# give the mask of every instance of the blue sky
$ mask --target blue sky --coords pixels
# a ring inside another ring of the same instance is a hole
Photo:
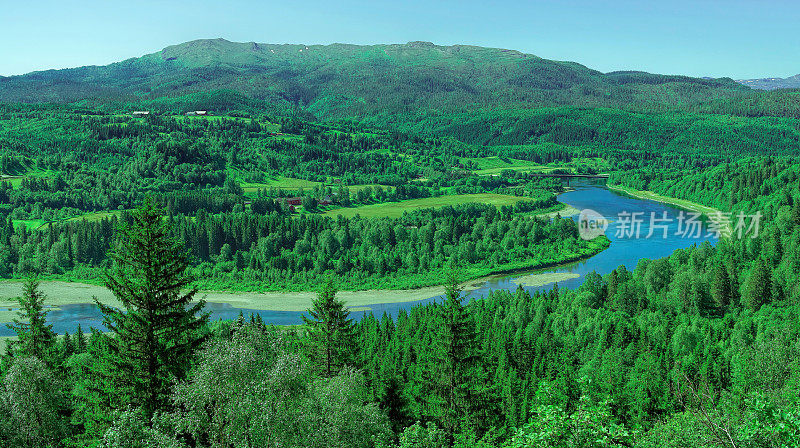
[[[341,42],[361,44],[400,43],[422,39],[443,45],[468,44],[515,49],[550,59],[571,60],[602,71],[637,69],[659,73],[746,78],[800,74],[800,2],[784,0],[745,1],[741,0],[603,1],[472,1],[408,1],[374,2],[357,0],[284,2],[245,0],[186,1],[120,0],[43,0],[35,2],[0,0],[0,75],[14,75],[42,69],[104,64],[161,50],[166,46],[195,39],[221,37],[235,41],[311,44]]]

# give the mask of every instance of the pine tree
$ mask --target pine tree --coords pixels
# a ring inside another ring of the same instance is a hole
[[[60,358],[65,362],[74,352],[74,345],[70,336],[69,332],[65,332],[63,337],[59,348],[60,354]]]
[[[39,281],[34,277],[28,277],[23,284],[23,295],[18,299],[20,308],[18,312],[19,319],[14,319],[12,324],[6,326],[17,333],[18,340],[14,342],[16,354],[23,357],[35,357],[52,367],[56,336],[52,329],[52,325],[47,323],[47,317],[48,311],[44,310],[45,295],[39,291]]]
[[[187,272],[190,265],[189,255],[183,244],[172,235],[172,230],[163,218],[164,211],[157,208],[153,200],[149,199],[131,216],[131,222],[118,230],[119,244],[109,255],[114,264],[105,274],[105,284],[122,303],[123,309],[117,309],[95,301],[104,315],[104,325],[114,334],[109,339],[120,386],[125,395],[122,401],[141,407],[148,421],[156,411],[167,407],[169,390],[173,381],[184,378],[194,351],[204,339],[199,330],[207,323],[208,314],[200,314],[205,304],[203,300],[191,305],[197,290],[193,288],[184,292],[195,279]]]
[[[78,325],[74,339],[75,339],[75,349],[76,353],[85,353],[87,350],[87,342],[86,337],[82,330],[80,323]]]
[[[445,289],[445,302],[439,306],[435,322],[436,334],[433,343],[433,352],[428,361],[428,366],[424,374],[429,391],[429,395],[426,399],[432,417],[438,419],[447,433],[452,436],[464,422],[474,426],[479,416],[476,411],[486,405],[482,381],[486,379],[481,364],[482,359],[479,352],[475,324],[462,303],[461,291],[454,277],[451,277]]]
[[[711,280],[711,295],[717,307],[723,311],[730,305],[732,298],[731,282],[725,266],[719,263],[714,269],[713,276]]]
[[[800,225],[800,199],[797,200],[796,199],[792,208],[791,215],[790,219],[793,223],[797,225]]]
[[[306,325],[308,338],[314,357],[321,365],[326,376],[332,376],[337,370],[351,361],[353,351],[355,347],[355,326],[343,301],[336,300],[336,291],[333,278],[328,278],[308,312],[311,317],[302,316]]]
[[[771,273],[769,268],[763,258],[756,259],[756,261],[744,285],[744,292],[743,301],[745,306],[753,310],[758,310],[764,304],[769,302],[771,298]]]

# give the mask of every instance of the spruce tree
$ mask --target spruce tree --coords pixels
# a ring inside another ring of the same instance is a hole
[[[15,354],[22,357],[35,357],[52,367],[56,338],[52,325],[47,323],[47,317],[48,311],[44,309],[45,295],[39,291],[39,281],[32,276],[26,279],[23,285],[23,294],[18,300],[20,309],[18,313],[19,318],[13,319],[13,323],[6,325],[12,330],[16,332],[18,339],[14,343]]]
[[[731,304],[732,298],[731,282],[725,266],[719,263],[714,269],[713,276],[711,280],[711,295],[717,307],[724,312],[725,309]]]
[[[307,310],[310,317],[302,316],[306,326],[309,344],[312,350],[312,355],[322,367],[325,376],[331,376],[342,367],[351,361],[353,351],[355,347],[355,326],[343,301],[337,300],[335,296],[337,292],[333,278],[328,278],[313,303],[311,308]]]
[[[451,277],[445,289],[445,302],[439,306],[435,321],[435,338],[433,342],[433,350],[424,373],[428,390],[427,403],[430,415],[438,420],[451,438],[464,422],[472,427],[481,426],[477,409],[488,410],[484,385],[485,377],[474,322],[462,303],[461,291],[454,277]]]
[[[759,257],[756,261],[744,285],[744,293],[743,297],[744,305],[750,309],[754,310],[758,310],[763,304],[768,303],[771,299],[771,272],[764,259]]]
[[[115,378],[124,394],[122,401],[141,408],[148,420],[155,412],[168,407],[168,396],[173,381],[183,379],[189,367],[193,353],[205,338],[199,333],[209,316],[203,313],[204,301],[191,304],[197,289],[189,287],[194,280],[188,271],[190,264],[189,254],[183,244],[174,237],[167,221],[163,219],[164,211],[156,206],[153,200],[148,199],[142,207],[132,214],[130,222],[118,229],[119,243],[109,256],[113,262],[112,268],[105,273],[105,284],[122,304],[122,310],[95,301],[104,315],[104,325],[112,332],[109,342],[117,371]]]
[[[82,328],[79,323],[75,335],[75,349],[76,353],[85,353],[87,350],[87,342],[86,337],[82,330]]]

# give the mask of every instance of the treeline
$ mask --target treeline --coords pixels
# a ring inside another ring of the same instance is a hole
[[[568,219],[540,219],[519,214],[539,207],[542,203],[522,201],[514,207],[497,208],[488,205],[470,204],[410,212],[397,219],[331,218],[314,215],[290,215],[283,204],[272,202],[277,209],[264,215],[219,209],[212,213],[202,209],[195,215],[174,214],[167,218],[194,257],[194,268],[206,287],[293,289],[306,289],[321,277],[332,272],[345,279],[343,286],[360,289],[379,286],[397,288],[438,284],[445,270],[463,268],[465,277],[474,278],[495,272],[549,265],[590,255],[605,247],[602,241],[587,242],[579,238],[575,222]],[[96,221],[78,220],[50,224],[38,230],[13,225],[9,217],[0,231],[2,274],[7,277],[31,273],[63,275],[79,268],[99,268],[106,265],[105,253],[115,240],[115,228],[130,220],[130,214],[124,213]],[[167,203],[174,211],[179,207],[167,199]]]

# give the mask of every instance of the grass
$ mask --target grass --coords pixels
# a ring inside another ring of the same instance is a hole
[[[37,229],[46,223],[46,221],[39,219],[34,219],[30,220],[12,220],[15,227],[20,224],[24,224],[28,230],[33,230]]]
[[[56,173],[51,170],[33,170],[29,169],[26,174],[8,174],[0,173],[0,181],[8,182],[11,186],[15,188],[19,188],[24,178],[29,178],[35,177],[38,178],[46,178],[51,177]]]
[[[47,306],[56,308],[65,305],[79,303],[92,303],[94,295],[103,302],[115,306],[120,306],[119,302],[108,289],[102,286],[83,283],[75,283],[63,281],[55,281],[43,280],[40,284],[40,290],[47,297],[45,302]],[[23,284],[21,280],[0,281],[0,312],[7,314],[9,308],[16,309],[18,306],[17,297],[21,296]],[[15,311],[11,311],[15,316]]]
[[[499,174],[504,170],[513,170],[521,172],[547,172],[555,169],[529,161],[516,159],[504,159],[496,156],[483,158],[469,158],[461,159],[463,162],[470,161],[474,163],[477,168],[472,172],[478,175],[488,175]]]
[[[642,190],[638,190],[628,187],[620,185],[610,185],[606,185],[609,189],[623,193],[634,198],[643,199],[669,204],[688,211],[700,214],[715,223],[722,222],[722,212],[718,209],[690,201],[682,199],[661,195],[651,191]],[[731,232],[730,226],[728,224],[728,232],[723,232],[723,236],[730,236]]]
[[[565,272],[560,273],[556,272],[551,273],[538,273],[527,275],[513,280],[513,282],[521,286],[532,287],[539,287],[566,280],[580,277],[580,274]]]
[[[13,220],[14,225],[24,224],[28,230],[36,230],[41,228],[50,222],[59,222],[80,221],[85,219],[91,222],[97,221],[117,215],[121,214],[122,210],[112,210],[110,211],[101,211],[82,214],[74,217],[56,221],[46,221],[41,219],[21,220]]]
[[[396,218],[402,216],[403,212],[431,208],[437,208],[469,203],[483,203],[497,206],[510,205],[526,200],[528,198],[515,196],[490,193],[481,193],[480,194],[452,195],[415,199],[393,202],[368,205],[350,208],[341,208],[327,211],[323,214],[334,217],[340,215],[347,217],[353,217],[358,214],[363,217],[385,217]]]
[[[246,193],[253,193],[260,189],[264,189],[275,188],[287,190],[297,190],[301,188],[308,189],[312,189],[317,186],[323,186],[324,184],[320,182],[306,180],[282,176],[276,176],[264,182],[241,182],[240,184]]]
[[[85,219],[91,222],[100,221],[106,218],[110,218],[113,216],[119,216],[122,212],[122,210],[111,210],[107,211],[102,211],[83,214],[72,218],[67,219],[66,221],[81,221]]]
[[[246,194],[251,194],[255,193],[260,189],[278,188],[289,191],[296,191],[301,188],[309,190],[319,186],[331,187],[336,191],[340,185],[282,176],[276,176],[264,182],[239,182]],[[346,186],[349,191],[354,192],[369,186],[373,188],[381,187],[385,190],[392,187],[376,184],[358,184]]]

